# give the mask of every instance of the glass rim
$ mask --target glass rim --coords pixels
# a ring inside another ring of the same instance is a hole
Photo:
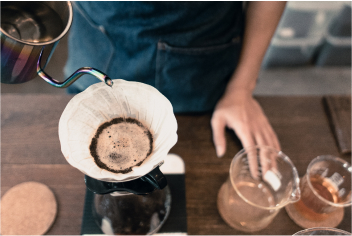
[[[314,228],[310,228],[302,230],[301,230],[295,233],[294,235],[302,235],[302,233],[310,232],[315,231],[321,230],[326,231],[331,231],[339,233],[343,233],[347,235],[351,235],[351,233],[347,231],[335,228],[329,227],[312,227]]]

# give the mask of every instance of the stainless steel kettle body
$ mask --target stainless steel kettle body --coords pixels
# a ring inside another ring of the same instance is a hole
[[[63,82],[56,81],[43,71],[49,61],[52,54],[60,39],[69,31],[73,17],[73,12],[71,2],[61,1],[39,2],[25,1],[21,2],[11,1],[1,3],[1,83],[14,84],[23,83],[32,80],[38,75],[52,85],[58,87],[67,87],[84,74],[87,73],[95,76],[102,81],[111,86],[112,82],[104,73],[93,68],[85,67],[79,69]]]

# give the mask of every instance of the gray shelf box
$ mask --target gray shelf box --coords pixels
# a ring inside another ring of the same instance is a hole
[[[351,5],[345,5],[338,16],[331,22],[328,33],[326,37],[323,45],[317,57],[316,64],[318,66],[351,66]]]
[[[265,68],[272,67],[302,66],[306,65],[313,64],[318,51],[324,42],[324,38],[328,28],[329,22],[338,14],[344,3],[342,2],[288,2],[280,22],[266,54],[264,58],[262,66]]]

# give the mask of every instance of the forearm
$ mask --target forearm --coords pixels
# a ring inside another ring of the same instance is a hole
[[[245,90],[251,92],[254,90],[263,58],[278,24],[285,6],[286,2],[249,2],[247,8],[243,44],[238,65],[227,87],[226,93],[233,93],[234,90]]]

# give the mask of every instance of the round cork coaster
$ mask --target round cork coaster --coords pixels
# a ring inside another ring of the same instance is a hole
[[[340,224],[343,218],[344,214],[344,210],[343,208],[339,208],[335,211],[329,214],[326,218],[322,220],[316,221],[309,219],[306,218],[299,213],[296,209],[294,205],[295,204],[290,204],[285,207],[286,211],[291,219],[298,225],[303,228],[325,227],[330,227],[334,228]]]
[[[1,200],[1,235],[43,235],[51,226],[55,219],[57,211],[57,203],[53,193],[46,185],[36,182],[24,182],[13,187],[4,194]]]

